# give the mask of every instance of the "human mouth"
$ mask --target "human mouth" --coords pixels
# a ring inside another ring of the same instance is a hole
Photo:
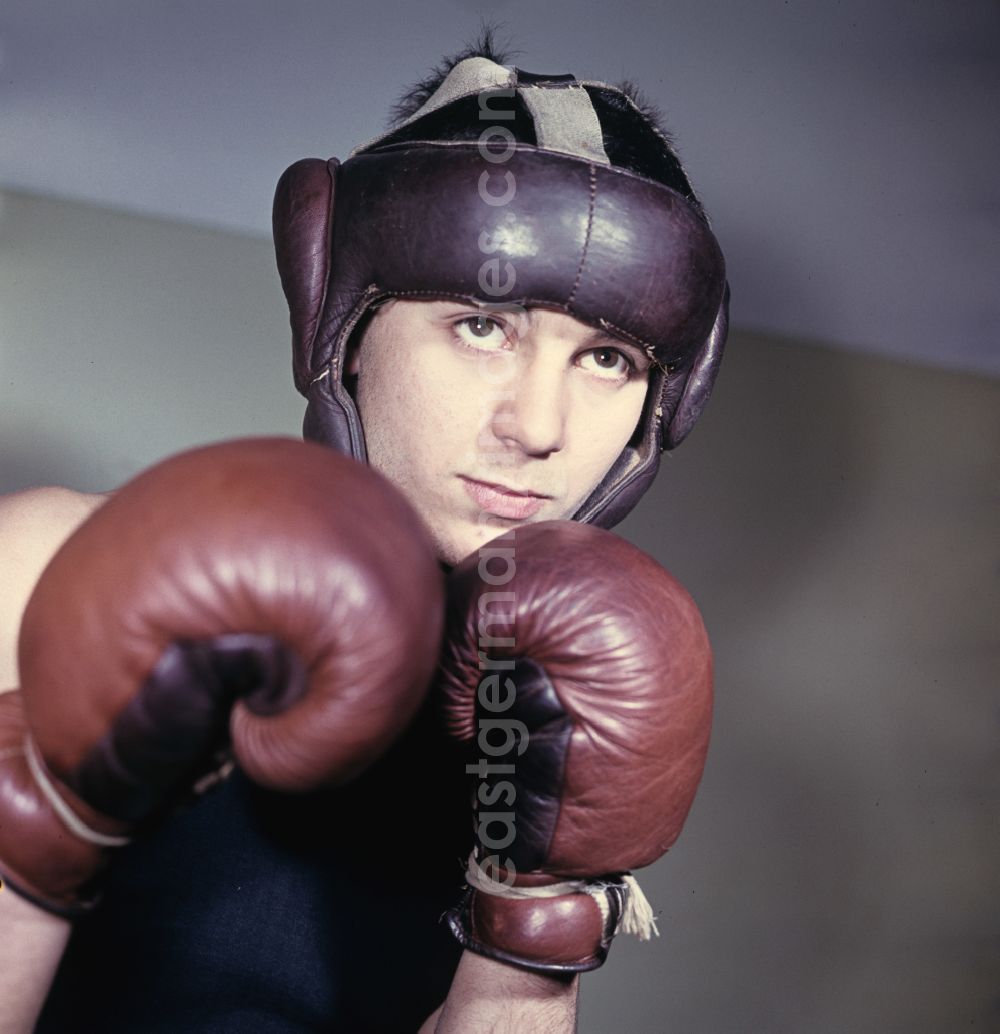
[[[476,480],[460,476],[464,489],[480,510],[502,518],[521,520],[529,518],[539,511],[549,496],[528,492],[517,491],[501,485]]]

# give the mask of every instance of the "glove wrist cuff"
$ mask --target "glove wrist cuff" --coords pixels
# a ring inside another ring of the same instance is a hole
[[[579,892],[556,897],[516,899],[501,898],[468,887],[459,907],[446,915],[452,933],[463,947],[481,955],[539,973],[563,973],[582,972],[598,968],[605,961],[621,909],[610,909],[606,920],[598,904],[590,894]]]
[[[629,875],[600,880],[562,880],[546,874],[514,875],[498,868],[490,876],[471,858],[467,878],[469,885],[459,907],[447,913],[448,923],[457,940],[469,951],[540,973],[562,973],[583,972],[597,968],[604,963],[613,938],[621,926],[633,886],[641,898],[641,893]]]
[[[0,696],[0,878],[6,887],[45,911],[69,919],[88,911],[96,901],[96,883],[107,861],[108,850],[91,839],[81,839],[64,819],[62,811],[71,811],[77,823],[111,838],[122,830],[86,806],[48,771],[25,732],[21,694],[15,691]],[[45,781],[44,788],[37,778],[40,770]],[[53,804],[54,797],[59,797],[60,811]]]

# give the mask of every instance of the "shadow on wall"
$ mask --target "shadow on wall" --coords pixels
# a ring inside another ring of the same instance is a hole
[[[703,610],[716,658],[715,725],[706,773],[684,834],[663,862],[640,875],[669,935],[652,946],[615,945],[631,969],[597,974],[585,988],[583,1032],[680,1030],[698,1034],[881,1031],[920,1034],[987,1026],[995,1004],[996,863],[1000,849],[995,823],[996,623],[1000,594],[992,559],[996,555],[995,472],[1000,433],[1000,385],[990,380],[736,333],[715,397],[689,442],[669,458],[654,490],[621,530],[683,580]],[[606,978],[608,1001],[629,1002],[627,1023],[598,994]]]
[[[641,877],[662,918],[665,936],[654,945],[616,944],[635,983],[628,1030],[661,1030],[663,1022],[690,1031],[796,1030],[816,1017],[815,1004],[834,997],[841,946],[830,942],[831,930],[816,917],[828,900],[852,916],[865,910],[862,855],[849,848],[855,793],[823,768],[837,748],[819,736],[802,736],[803,716],[779,665],[769,674],[768,654],[781,643],[781,616],[835,545],[869,489],[864,440],[851,414],[852,357],[767,340],[736,332],[710,405],[689,440],[674,454],[666,454],[655,487],[619,531],[666,565],[689,589],[703,611],[716,659],[715,731],[706,774],[682,838],[663,861]],[[587,993],[583,1030],[604,1031],[613,1018]],[[788,972],[780,986],[762,974]]]
[[[856,357],[823,350],[821,363],[813,350],[737,332],[731,336],[727,357],[710,403],[692,435],[675,453],[664,455],[659,476],[643,503],[619,530],[673,571],[698,599],[711,629],[716,621],[731,633],[766,616],[801,577],[802,567],[816,562],[866,492],[865,441],[859,429],[851,381],[859,375]]]
[[[14,493],[27,488],[46,486],[64,486],[86,491],[99,491],[114,487],[125,475],[103,486],[93,479],[102,471],[105,477],[109,458],[75,446],[63,436],[51,434],[38,425],[26,426],[22,420],[12,427],[0,419],[0,494]]]

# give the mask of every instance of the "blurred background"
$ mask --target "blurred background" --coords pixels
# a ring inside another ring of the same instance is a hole
[[[716,649],[716,725],[707,774],[683,838],[641,881],[661,917],[662,938],[646,946],[619,939],[607,967],[583,980],[581,1034],[919,1032],[1000,1029],[1000,896],[997,477],[1000,454],[1000,139],[1000,8],[994,0],[698,3],[435,0],[424,4],[120,0],[7,0],[0,11],[0,492],[51,482],[89,491],[111,488],[154,460],[192,444],[245,434],[297,433],[303,408],[290,383],[288,320],[268,241],[272,189],[283,168],[301,156],[343,156],[381,129],[397,94],[491,21],[524,69],[636,82],[664,114],[728,257],[735,329],[713,402],[687,444],[667,459],[655,489],[621,529],[686,582],[702,608]]]

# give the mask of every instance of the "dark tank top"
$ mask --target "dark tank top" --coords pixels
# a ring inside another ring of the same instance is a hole
[[[381,763],[348,788],[296,796],[263,791],[238,773],[116,857],[99,908],[77,923],[37,1028],[40,1034],[115,1032],[254,1034],[318,1031],[352,1034],[412,1034],[446,996],[460,951],[440,917],[458,899],[472,832],[460,761],[426,713]]]

